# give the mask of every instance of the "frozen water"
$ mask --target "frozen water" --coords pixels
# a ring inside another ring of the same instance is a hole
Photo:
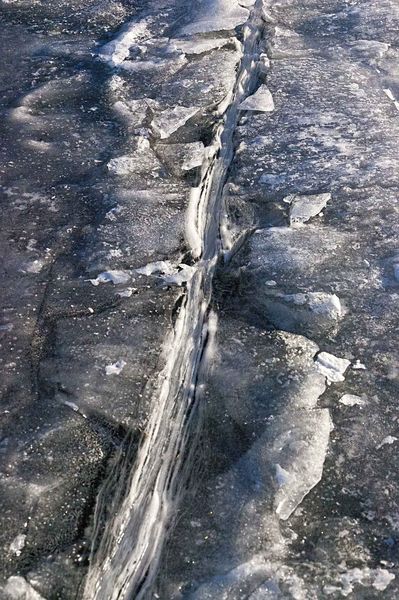
[[[177,106],[172,109],[157,113],[151,123],[152,128],[155,134],[162,139],[167,139],[199,111],[199,107],[189,107]]]
[[[9,577],[5,586],[3,589],[5,596],[6,600],[45,600],[23,577],[19,576],[13,576]]]
[[[124,360],[120,359],[115,363],[108,365],[105,367],[105,371],[106,375],[119,375],[127,364]]]
[[[339,402],[344,405],[347,406],[364,406],[366,403],[366,401],[360,397],[356,395],[350,394],[345,394],[340,398]]]
[[[105,271],[101,273],[94,279],[89,279],[93,286],[97,286],[103,283],[107,283],[111,282],[115,285],[125,284],[130,281],[131,277],[131,273],[127,271],[115,270],[108,270],[110,271]]]

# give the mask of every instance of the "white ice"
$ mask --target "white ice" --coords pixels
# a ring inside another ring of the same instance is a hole
[[[173,39],[170,42],[170,48],[173,50],[179,50],[189,55],[201,54],[215,49],[219,49],[228,43],[236,43],[234,38],[228,37],[205,38],[197,36],[194,36],[189,38]]]
[[[26,534],[18,534],[14,539],[10,545],[10,552],[16,556],[20,556],[21,552],[25,545],[26,541]]]
[[[112,67],[118,67],[129,55],[131,47],[140,41],[148,37],[149,37],[148,22],[144,18],[143,20],[129,24],[116,38],[103,46],[99,53],[99,57],[106,62]]]
[[[385,445],[391,445],[398,441],[398,438],[394,436],[386,436],[377,447],[377,449],[379,449]]]
[[[116,362],[112,364],[106,366],[105,369],[106,375],[119,375],[127,363],[123,360],[121,359]]]
[[[252,95],[246,98],[238,107],[242,110],[252,111],[267,112],[271,112],[275,109],[273,97],[270,91],[266,85],[261,85],[256,92]]]
[[[3,589],[5,596],[8,600],[45,600],[23,577],[19,576],[12,576],[7,579],[5,587]]]
[[[347,406],[353,407],[354,406],[363,406],[367,403],[362,398],[356,395],[349,394],[345,394],[340,398],[339,402],[344,405]]]
[[[345,380],[344,374],[347,369],[351,363],[349,360],[339,358],[329,353],[325,352],[321,352],[318,356],[315,363],[318,370],[327,378],[328,382],[341,382]]]
[[[112,282],[115,285],[123,284],[128,282],[131,278],[131,273],[127,271],[119,270],[108,270],[110,271],[105,271],[101,273],[94,279],[89,280],[94,286],[98,286],[99,284]]]

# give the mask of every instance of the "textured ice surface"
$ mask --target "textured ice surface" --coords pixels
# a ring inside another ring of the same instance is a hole
[[[273,97],[269,89],[265,85],[261,85],[255,93],[244,100],[240,105],[240,109],[248,111],[271,112],[275,109],[274,104]]]

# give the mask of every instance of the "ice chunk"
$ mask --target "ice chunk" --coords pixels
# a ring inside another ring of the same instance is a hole
[[[283,297],[286,301],[291,302],[297,305],[305,305],[309,307],[309,309],[316,313],[328,315],[333,318],[337,318],[342,316],[342,310],[339,298],[334,294],[330,294],[322,292],[309,292],[307,293],[300,293],[288,295],[284,295]]]
[[[326,352],[321,352],[318,356],[316,360],[316,366],[321,373],[326,377],[329,382],[341,382],[345,380],[344,374],[350,364],[350,361],[346,359],[342,359],[335,356]]]
[[[275,440],[269,456],[275,457],[280,456],[280,462],[278,472],[276,466],[276,478],[278,475],[281,483],[274,500],[275,510],[280,519],[287,520],[309,492],[321,480],[332,424],[328,409],[316,409],[312,411],[298,412],[296,422],[290,430],[284,430]]]
[[[155,273],[171,274],[170,275],[174,274],[176,269],[172,263],[168,261],[156,261],[158,262],[149,263],[143,267],[136,269],[136,273],[144,275],[149,276]]]
[[[23,577],[19,576],[13,576],[9,577],[5,586],[3,589],[5,596],[8,600],[45,600]]]
[[[275,476],[277,483],[279,487],[283,486],[289,483],[290,479],[290,474],[278,464],[276,464],[275,467],[275,472],[276,470]]]
[[[141,40],[143,40],[149,37],[148,21],[145,19],[128,24],[115,39],[104,45],[99,52],[99,57],[106,62],[112,67],[117,67],[129,56],[130,48]]]
[[[398,441],[398,438],[394,436],[386,436],[382,441],[377,447],[377,449],[379,449],[385,445],[391,445],[397,441]]]
[[[344,405],[346,406],[350,406],[350,407],[358,405],[359,406],[363,406],[367,403],[362,398],[356,395],[349,394],[345,394],[340,398],[339,402]]]
[[[107,376],[108,375],[112,375],[114,374],[119,375],[127,363],[123,360],[121,359],[114,363],[106,366],[105,371]]]
[[[248,97],[240,104],[239,108],[242,110],[252,111],[267,112],[272,112],[275,108],[273,99],[272,95],[270,91],[266,85],[261,85],[256,92],[252,95]]]
[[[102,283],[106,283],[111,282],[115,285],[127,283],[130,280],[131,276],[130,272],[121,270],[110,270],[101,273],[94,279],[88,280],[93,284],[91,285],[97,286]]]
[[[316,216],[324,209],[331,197],[331,193],[322,193],[324,194],[308,195],[295,195],[286,197],[285,201],[291,204],[289,215],[290,225],[297,223],[303,223],[309,221],[312,217]]]
[[[16,556],[20,556],[21,552],[25,545],[26,539],[26,534],[18,534],[14,539],[10,545],[10,552]]]
[[[232,30],[246,21],[249,15],[249,10],[238,5],[237,0],[206,0],[200,4],[200,9],[197,15],[192,22],[183,27],[181,31],[184,34],[190,34],[203,33],[217,31],[225,31]]]
[[[202,165],[205,154],[205,148],[203,142],[191,142],[193,143],[175,144],[158,144],[157,149],[158,153],[163,161],[170,169],[175,174],[179,175]]]
[[[366,370],[366,366],[358,360],[356,360],[352,368],[355,370]]]
[[[395,578],[395,575],[387,570],[382,568],[378,568],[374,570],[374,576],[373,587],[379,591],[384,591]]]
[[[162,139],[166,139],[181,127],[200,110],[199,107],[189,107],[177,106],[172,109],[162,111],[155,115],[152,121],[151,126],[155,134]]]

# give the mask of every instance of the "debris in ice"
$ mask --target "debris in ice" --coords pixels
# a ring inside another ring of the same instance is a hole
[[[325,207],[331,199],[331,193],[322,193],[324,194],[308,195],[294,195],[286,197],[284,201],[291,204],[289,214],[290,225],[307,222],[313,217],[317,216]]]
[[[366,366],[358,360],[356,360],[352,367],[355,370],[366,370]]]
[[[347,369],[351,363],[349,360],[336,357],[333,355],[326,352],[321,352],[317,357],[315,363],[318,370],[326,377],[328,382],[341,382],[345,380],[344,374]]]
[[[123,360],[121,359],[114,363],[106,366],[105,371],[107,376],[108,375],[112,375],[114,374],[119,375],[127,363]]]
[[[270,91],[266,85],[261,85],[256,92],[252,95],[246,98],[238,107],[242,110],[252,111],[267,112],[272,112],[275,108],[273,99],[272,95]]]
[[[206,0],[200,3],[200,9],[198,14],[194,20],[182,28],[181,33],[186,35],[191,34],[204,33],[218,31],[226,31],[233,30],[238,26],[242,24],[247,20],[249,13],[247,9],[239,6],[235,0]]]
[[[310,292],[306,293],[302,293],[283,295],[283,299],[289,302],[292,302],[297,305],[307,305],[311,311],[321,314],[325,314],[333,318],[338,318],[342,316],[342,310],[339,298],[334,294],[330,294],[323,292]]]
[[[356,395],[349,394],[345,394],[340,398],[339,402],[344,405],[352,407],[357,405],[359,406],[363,406],[367,403],[362,398]]]
[[[14,539],[10,545],[10,552],[16,556],[20,556],[21,552],[25,545],[26,541],[26,534],[18,534]]]
[[[387,570],[382,568],[370,569],[369,567],[361,568],[353,568],[339,575],[339,582],[343,587],[333,586],[325,586],[323,590],[326,594],[335,594],[338,590],[342,596],[348,596],[354,592],[354,585],[357,584],[363,586],[372,586],[379,591],[384,591],[395,578],[395,575],[391,573]]]
[[[162,139],[166,139],[181,127],[201,109],[198,107],[189,107],[177,106],[172,109],[162,111],[155,115],[151,123],[153,133]]]
[[[379,449],[385,445],[391,445],[397,441],[398,441],[398,438],[394,436],[386,436],[382,441],[377,447],[377,449]]]
[[[136,288],[129,287],[124,290],[117,292],[117,295],[121,297],[131,297],[132,295],[136,290]]]
[[[128,282],[131,278],[131,273],[127,271],[119,270],[111,270],[100,273],[95,279],[88,280],[95,286],[98,286],[99,284],[111,282],[115,285],[124,284]]]
[[[19,576],[12,576],[7,579],[6,584],[2,591],[4,591],[5,598],[8,600],[45,600],[23,577]]]

